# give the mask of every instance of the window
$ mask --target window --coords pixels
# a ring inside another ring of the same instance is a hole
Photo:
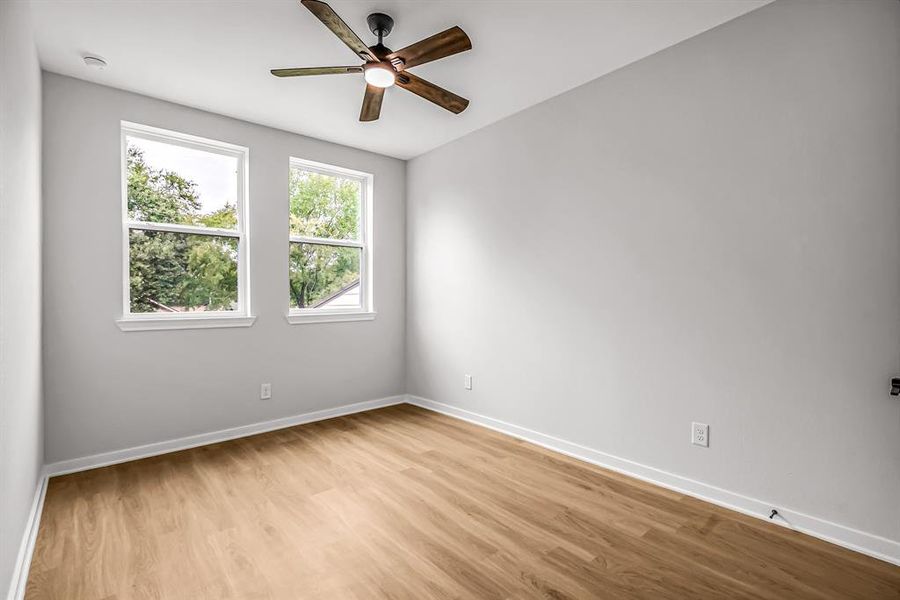
[[[247,209],[247,148],[130,123],[122,123],[124,299],[123,317],[117,322],[123,330],[170,329],[251,325],[248,272]]]
[[[371,264],[371,201],[372,175],[297,159],[291,159],[289,177],[289,208],[290,230],[289,255],[289,306],[288,321],[293,323],[373,319]]]

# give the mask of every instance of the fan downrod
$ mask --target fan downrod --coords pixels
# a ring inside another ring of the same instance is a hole
[[[391,32],[394,25],[394,20],[389,15],[382,13],[373,13],[367,16],[367,23],[371,32],[377,36],[379,44],[381,44],[383,38],[388,36]]]

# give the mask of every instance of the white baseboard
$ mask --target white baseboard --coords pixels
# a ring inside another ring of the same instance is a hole
[[[408,403],[492,429],[578,459],[757,518],[796,530],[809,535],[896,565],[900,565],[900,542],[858,530],[757,499],[746,496],[619,457],[522,427],[435,401],[407,394]],[[783,518],[779,520],[769,520],[769,514],[774,507]]]
[[[30,566],[39,528],[40,520],[47,488],[48,476],[42,471],[39,477],[28,519],[14,567],[7,596],[7,600],[23,600]]]
[[[113,451],[47,464],[45,469],[48,476],[56,476],[173,452],[299,425],[398,404],[405,403],[405,395],[399,395],[336,407],[212,432],[200,434]]]

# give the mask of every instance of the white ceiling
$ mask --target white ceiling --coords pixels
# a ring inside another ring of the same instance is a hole
[[[361,62],[307,10],[292,0],[221,1],[197,0],[90,1],[85,0],[38,0],[33,2],[37,43],[42,65],[48,70],[270,126],[405,159],[410,158],[702,32],[756,8],[771,0],[480,0],[434,1],[386,0],[333,0],[329,3],[368,45],[376,42],[366,27],[366,15],[380,10],[395,18],[395,30],[384,42],[395,50],[456,24],[462,27],[473,41],[472,51],[413,68],[411,72],[472,100],[468,110],[457,116],[399,88],[387,89],[380,120],[369,124],[357,121],[364,88],[362,75],[336,75],[278,80],[267,72],[272,67],[356,65]],[[110,63],[105,71],[88,70],[81,59],[84,53],[98,53]]]

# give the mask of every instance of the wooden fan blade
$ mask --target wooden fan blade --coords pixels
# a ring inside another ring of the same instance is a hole
[[[374,121],[379,118],[380,112],[385,90],[385,88],[380,88],[367,83],[360,115],[359,120],[365,122]]]
[[[408,72],[398,73],[396,82],[399,86],[454,113],[458,114],[465,110],[470,101]]]
[[[273,69],[269,72],[278,77],[290,77],[316,75],[360,73],[364,70],[359,66],[343,66],[341,67],[319,67],[297,68]]]
[[[422,40],[397,51],[391,53],[386,56],[387,61],[398,58],[403,59],[403,65],[398,66],[404,69],[436,60],[472,49],[472,45],[468,36],[461,28],[456,26]]]
[[[352,30],[337,14],[329,5],[318,0],[300,0],[301,4],[310,11],[327,27],[352,50],[366,61],[377,62],[377,58]]]

